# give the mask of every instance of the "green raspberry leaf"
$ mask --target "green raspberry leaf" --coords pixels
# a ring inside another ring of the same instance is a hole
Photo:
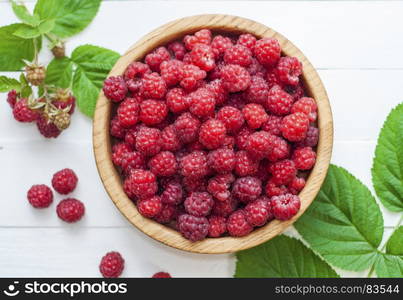
[[[389,278],[390,277],[403,278],[403,256],[401,255],[399,256],[395,255],[383,254],[378,256],[378,258],[375,265],[375,271],[378,277],[382,278],[385,277]]]
[[[117,60],[120,56],[119,54],[111,50],[91,45],[78,46],[73,52],[71,59],[76,64],[76,69],[73,80],[73,92],[76,98],[78,107],[79,107],[80,111],[90,117],[93,116],[100,90],[107,75]]]
[[[388,254],[397,255],[403,255],[403,226],[400,226],[393,232],[388,241],[386,245],[386,251]]]
[[[68,88],[72,85],[73,72],[73,68],[74,64],[67,56],[62,58],[56,58],[51,61],[48,66],[46,76],[45,82],[46,84],[61,88]]]
[[[58,0],[38,0],[34,10],[35,14],[39,15],[42,20],[46,20],[55,19],[55,25],[52,32],[59,37],[66,38],[81,32],[84,28],[88,26],[97,13],[100,5],[101,0],[66,0],[62,1]]]
[[[37,27],[33,27],[29,25],[24,24],[20,24],[22,25],[14,32],[14,35],[23,39],[32,39],[40,36],[41,34]]]
[[[30,85],[25,76],[24,73],[21,73],[20,76],[21,91],[20,93],[22,98],[28,98],[32,93],[33,92],[32,89],[31,85]]]
[[[40,24],[40,20],[38,16],[34,15],[34,17],[23,4],[18,4],[14,1],[11,1],[12,5],[12,8],[14,13],[17,17],[20,20],[24,23],[30,25],[34,27],[38,26]]]
[[[337,273],[324,261],[311,250],[304,245],[300,240],[282,235],[271,240],[256,247],[236,253],[237,260],[236,265],[236,269],[234,277],[241,278],[264,278],[275,277],[279,278],[284,277],[300,278],[315,277],[331,277],[329,278],[339,277]]]
[[[41,23],[38,27],[38,31],[42,34],[45,34],[51,32],[55,26],[55,20],[53,19],[49,19],[51,20],[46,20],[42,22]]]
[[[390,112],[381,130],[378,140],[375,153],[375,157],[373,161],[372,174],[372,179],[376,193],[383,205],[391,211],[402,212],[403,210],[403,103],[401,103]]]
[[[19,92],[21,88],[21,85],[19,81],[15,79],[4,76],[0,76],[0,92],[8,92],[12,90],[17,90],[15,91]]]
[[[371,193],[365,185],[343,168],[331,165],[324,183],[316,198],[307,210],[294,225],[297,230],[310,245],[314,251],[318,252],[324,259],[333,265],[344,269],[356,271],[364,270],[377,261],[378,253],[377,249],[382,239],[383,233],[383,218],[379,207]]]

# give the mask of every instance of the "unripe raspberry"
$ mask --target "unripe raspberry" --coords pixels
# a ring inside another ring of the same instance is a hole
[[[69,113],[67,112],[61,111],[55,116],[54,116],[52,120],[54,125],[61,131],[67,129],[69,126],[71,121],[71,117]]]
[[[63,58],[65,55],[65,44],[62,42],[60,42],[51,49],[51,51],[55,58]]]
[[[32,85],[37,86],[41,85],[43,82],[46,76],[46,71],[45,67],[33,64],[34,65],[29,65],[25,67],[26,74],[26,78]]]

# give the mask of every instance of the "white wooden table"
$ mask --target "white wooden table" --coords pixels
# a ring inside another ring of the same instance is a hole
[[[235,260],[233,255],[202,255],[185,253],[165,246],[149,238],[131,226],[121,215],[108,197],[97,174],[92,151],[91,132],[91,120],[78,112],[74,114],[71,127],[56,140],[46,140],[37,133],[35,126],[17,123],[13,119],[3,93],[0,100],[0,276],[47,276],[51,277],[78,276],[99,276],[98,264],[102,255],[111,250],[120,251],[127,262],[123,277],[148,277],[160,270],[169,271],[173,276],[194,277],[204,276],[221,277],[232,276]],[[113,49],[121,53],[148,31],[173,19],[189,15],[208,13],[234,14],[259,21],[282,33],[302,50],[318,70],[328,92],[334,113],[335,141],[332,162],[345,167],[371,188],[370,171],[376,139],[382,124],[391,108],[403,100],[403,1],[357,1],[353,2],[341,1],[322,2],[318,1],[236,2],[113,1],[104,1],[94,22],[83,32],[69,41],[67,46],[69,51],[82,44],[89,43]],[[57,195],[54,203],[49,209],[39,210],[33,209],[26,200],[26,192],[32,184],[42,183],[49,184],[53,173],[66,166],[76,170],[80,180],[74,195],[86,204],[86,217],[77,224],[71,225],[60,222],[55,213],[56,204],[61,198]],[[0,0],[0,26],[16,22],[8,2]],[[397,215],[384,212],[386,239],[397,221]],[[346,276],[359,276],[366,273],[339,272]],[[47,55],[41,61],[47,61],[51,58]],[[291,228],[287,233],[296,234]],[[30,1],[29,8],[35,4]]]

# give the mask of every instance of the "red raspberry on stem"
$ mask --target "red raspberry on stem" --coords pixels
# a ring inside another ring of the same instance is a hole
[[[38,119],[39,115],[38,111],[31,109],[28,104],[28,100],[24,98],[23,98],[18,101],[15,104],[13,108],[13,113],[14,119],[18,121],[19,122],[25,122],[27,123],[32,122]]]
[[[231,214],[227,220],[227,228],[229,235],[236,237],[241,237],[246,235],[250,233],[253,229],[253,227],[247,222],[246,217],[244,210],[240,209]]]
[[[138,169],[134,169],[131,173],[127,179],[125,180],[125,184],[127,192],[131,195],[133,195],[141,199],[149,198],[155,195],[157,191],[158,187],[155,175],[151,172],[146,170]]]
[[[316,154],[312,149],[311,147],[306,147],[302,148],[299,148],[294,151],[292,158],[294,162],[297,169],[302,170],[308,170],[312,169],[315,164],[316,160]]]
[[[300,208],[301,203],[299,197],[295,195],[289,194],[283,194],[285,195],[275,196],[270,199],[272,210],[272,212],[275,218],[279,220],[287,220],[291,219],[294,215],[296,215]]]
[[[246,219],[247,221],[251,226],[258,227],[262,226],[267,223],[267,221],[273,218],[271,211],[271,208],[269,200],[267,197],[262,197],[260,198],[247,204],[244,210]]]
[[[125,97],[127,93],[127,87],[125,82],[122,76],[111,76],[104,81],[103,90],[104,93],[107,98],[114,102],[118,102],[122,101]]]
[[[241,177],[236,180],[233,186],[232,191],[233,196],[234,196],[242,202],[247,203],[257,199],[261,194],[262,190],[262,184],[260,180],[258,178],[250,176],[246,176],[248,177]]]
[[[224,143],[226,135],[226,129],[224,123],[216,119],[210,119],[201,125],[199,135],[199,140],[206,148],[211,149],[215,149],[219,147]]]
[[[190,107],[189,109],[191,113],[199,117],[203,117],[210,116],[214,113],[215,105],[215,99],[214,94],[209,91],[208,89],[204,88],[200,88],[188,95],[190,103]]]
[[[40,185],[34,185],[28,190],[27,194],[27,198],[29,202],[33,207],[38,208],[45,208],[49,206],[53,201],[53,195],[52,190],[47,186],[42,184]]]
[[[178,165],[175,156],[172,152],[166,151],[162,151],[150,159],[149,164],[148,162],[151,172],[158,176],[170,176],[174,175],[177,171]]]
[[[252,103],[245,105],[245,106],[242,110],[242,112],[246,121],[248,125],[251,129],[256,129],[260,128],[263,124],[267,122],[268,118],[268,116],[265,110],[262,105],[253,103]]]
[[[190,104],[190,100],[187,96],[185,92],[182,88],[173,88],[168,91],[166,95],[166,105],[168,106],[169,110],[173,112],[174,113],[179,113],[185,111],[189,108]]]
[[[52,180],[52,185],[55,190],[60,194],[64,194],[64,195],[72,192],[76,187],[78,180],[78,178],[73,170],[67,168],[59,171],[54,174]]]
[[[191,114],[189,113],[183,113],[175,120],[174,125],[179,138],[184,143],[189,143],[194,141],[198,138],[200,125],[200,121]]]
[[[168,109],[164,101],[161,101],[149,99],[144,101],[140,103],[140,113],[139,117],[142,122],[147,125],[155,125],[160,123],[164,121],[168,114]]]
[[[145,74],[142,80],[142,84],[140,88],[140,94],[145,98],[160,99],[164,97],[166,93],[167,89],[165,81],[163,79],[158,73],[154,72],[155,73]]]
[[[110,252],[106,253],[106,255],[102,257],[99,267],[99,269],[104,278],[115,278],[119,277],[122,273],[124,268],[124,262],[125,262],[123,258],[119,252],[111,251],[113,252]]]
[[[158,196],[154,196],[152,197],[140,200],[137,204],[138,209],[141,215],[148,218],[152,218],[156,216],[161,212],[162,208],[162,202],[160,197]]]
[[[252,156],[246,151],[241,150],[236,153],[236,157],[235,172],[238,176],[242,176],[253,175],[257,173],[259,166],[259,161],[252,158]]]
[[[187,214],[181,214],[178,219],[178,228],[179,230],[185,238],[193,242],[198,241],[203,239],[208,235],[210,225],[206,217],[198,217]]]
[[[309,125],[309,119],[305,114],[297,112],[286,116],[282,119],[281,126],[281,131],[283,136],[288,140],[292,142],[298,142],[303,140],[306,138]]]
[[[8,92],[7,97],[7,101],[12,109],[13,109],[19,95],[16,90],[12,90]]]
[[[209,45],[201,44],[195,44],[190,52],[190,56],[193,64],[197,66],[201,69],[205,71],[209,71],[215,68],[215,55],[213,50]]]
[[[251,79],[251,83],[249,87],[245,92],[244,96],[247,101],[249,102],[261,104],[265,104],[266,103],[269,91],[269,87],[266,81],[262,77],[258,76],[252,76]]]
[[[225,217],[212,215],[208,218],[210,225],[208,236],[216,238],[221,236],[227,231],[226,224],[226,219]]]
[[[84,204],[80,201],[74,198],[68,198],[63,200],[58,204],[56,209],[58,217],[62,220],[68,223],[73,223],[79,221],[85,213],[85,209]]]
[[[236,159],[234,151],[230,149],[221,148],[210,152],[208,155],[208,165],[218,173],[222,173],[220,174],[231,172],[234,168],[236,163]]]
[[[233,133],[237,133],[244,123],[244,118],[242,112],[238,109],[234,107],[230,106],[223,106],[225,107],[221,108],[217,114],[217,119],[224,123],[225,126],[228,132]]]
[[[271,38],[262,38],[255,43],[254,53],[256,57],[260,63],[266,66],[273,66],[279,61],[281,53],[281,48],[279,43],[277,39]]]
[[[287,93],[278,85],[274,85],[270,90],[265,104],[265,108],[275,115],[285,115],[289,114],[293,103],[293,98]]]
[[[117,111],[117,115],[119,123],[121,126],[126,128],[134,126],[137,122],[139,117],[139,105],[136,99],[132,98],[126,98],[119,106]]]
[[[238,44],[227,49],[224,54],[224,61],[228,64],[240,65],[241,66],[246,67],[250,65],[252,60],[252,53],[250,49],[242,45]]]
[[[213,199],[209,193],[205,192],[193,192],[185,199],[184,204],[186,212],[193,216],[200,217],[209,215],[214,203]]]
[[[180,161],[180,172],[183,176],[195,179],[201,178],[207,175],[209,170],[208,167],[207,159],[207,155],[202,151],[195,151],[183,157]]]
[[[299,77],[302,73],[302,65],[300,61],[295,57],[281,57],[276,67],[276,70],[279,78],[283,83],[288,84],[294,86],[298,84],[299,82]]]
[[[317,117],[317,106],[315,100],[312,98],[306,97],[302,97],[302,98],[295,102],[292,107],[291,109],[291,113],[295,113],[298,112],[303,113],[307,115],[310,122],[315,122]]]
[[[153,156],[160,152],[161,148],[161,131],[155,128],[143,127],[141,127],[138,132],[136,138],[136,149],[141,153],[146,156]]]
[[[151,53],[146,55],[145,60],[147,64],[151,69],[152,70],[157,72],[160,71],[160,66],[163,61],[166,61],[170,59],[170,55],[168,50],[164,47],[159,47]]]
[[[274,184],[279,185],[287,184],[291,182],[296,175],[297,171],[297,170],[293,161],[291,160],[286,159],[281,161],[274,163],[269,166],[269,171],[272,175],[271,181],[272,180]]]
[[[248,71],[244,67],[237,65],[232,64],[228,64],[223,67],[220,72],[224,87],[230,92],[237,92],[246,90],[249,86],[251,81],[251,77]]]

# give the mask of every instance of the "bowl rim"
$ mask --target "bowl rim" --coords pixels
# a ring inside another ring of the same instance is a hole
[[[109,134],[109,124],[111,115],[112,105],[101,90],[96,107],[93,122],[93,149],[98,171],[105,189],[116,206],[131,224],[150,237],[166,245],[188,252],[214,254],[235,252],[256,246],[280,234],[297,220],[305,211],[315,198],[326,176],[330,161],[333,144],[333,122],[331,108],[326,91],[315,69],[302,52],[281,34],[262,24],[252,20],[241,17],[221,14],[206,14],[186,17],[174,20],[159,27],[139,39],[115,64],[108,76],[121,75],[130,62],[144,58],[145,54],[157,47],[206,27],[216,32],[250,33],[258,37],[275,37],[281,45],[283,54],[297,57],[304,65],[302,78],[308,94],[316,100],[318,109],[319,142],[317,148],[317,158],[316,163],[307,180],[306,185],[299,195],[301,199],[301,209],[292,219],[285,221],[274,220],[260,228],[256,229],[246,236],[240,237],[207,238],[197,242],[191,242],[183,237],[179,232],[140,215],[134,203],[128,198],[124,192],[121,178],[111,160],[111,138]]]

